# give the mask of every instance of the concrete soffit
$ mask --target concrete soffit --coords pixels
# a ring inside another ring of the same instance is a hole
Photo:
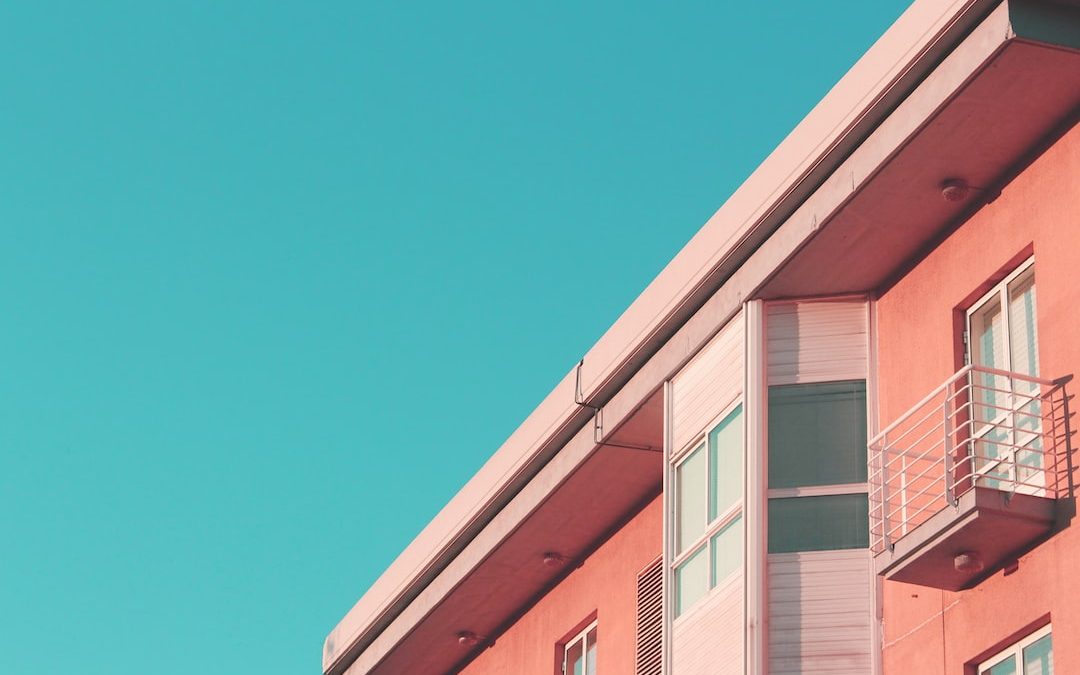
[[[522,523],[596,450],[591,411],[574,403],[579,394],[593,406],[603,406],[606,435],[627,420],[657,388],[692,356],[857,190],[986,62],[1019,31],[1073,45],[1077,32],[1063,31],[1047,3],[1013,2],[1040,10],[1020,13],[1014,27],[1008,6],[988,0],[918,0],[708,222],[587,355],[579,372],[571,371],[492,458],[402,554],[329,635],[324,646],[323,670],[330,675],[370,672],[394,648]]]

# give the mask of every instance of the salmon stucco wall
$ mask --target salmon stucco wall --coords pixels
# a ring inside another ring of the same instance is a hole
[[[1076,278],[1080,265],[1080,126],[1075,126],[1004,188],[1001,195],[962,225],[881,296],[877,304],[878,330],[880,424],[889,424],[958,369],[961,364],[960,338],[962,311],[1006,271],[1034,253],[1040,376],[1052,379],[1080,372],[1080,291]],[[970,661],[1048,620],[1053,623],[1055,672],[1080,674],[1080,533],[1075,522],[1020,558],[1018,570],[1006,576],[1000,571],[971,590],[952,592],[888,581],[884,588],[884,675],[911,673],[961,675]],[[1079,379],[1067,391],[1075,394]]]
[[[662,497],[657,497],[605,542],[576,569],[540,600],[461,672],[465,675],[551,675],[556,672],[556,643],[590,616],[596,615],[598,631],[597,660],[600,673],[634,673],[637,600],[637,574],[660,555],[662,548]]]

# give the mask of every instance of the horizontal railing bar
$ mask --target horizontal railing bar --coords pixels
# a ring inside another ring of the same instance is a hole
[[[915,441],[913,445],[921,443],[925,439],[933,434],[935,434],[944,427],[944,421],[941,421]],[[925,450],[917,457],[913,458],[914,460],[918,461],[934,450],[940,445],[945,442],[943,438],[935,441],[930,447]],[[900,457],[895,456],[891,459],[886,461],[885,467],[891,466],[891,463]]]
[[[936,397],[945,390],[956,380],[970,372],[975,368],[971,365],[966,365],[949,378],[942,384],[938,386],[906,412],[898,417],[896,421],[887,426],[874,437],[870,442],[875,442],[895,429],[898,425]]]
[[[887,533],[891,536],[899,529],[910,530],[926,521],[915,522],[916,517],[932,507],[936,507],[935,513],[945,507],[941,503],[946,501],[943,495],[940,500],[934,500],[925,506],[918,509],[912,514],[909,514],[904,520],[900,522]]]
[[[933,480],[927,486],[910,497],[905,500],[904,505],[911,505],[915,499],[923,495],[930,489],[936,486],[940,482],[944,482],[944,476]]]
[[[968,364],[959,370],[898,418],[891,424],[887,426],[871,439],[870,443],[874,443],[895,429],[898,425],[911,416],[962,377],[972,372],[1003,376],[1015,380],[1019,380],[1053,387],[1060,386],[1054,381],[1028,376],[1021,374],[978,366]],[[950,400],[956,395],[945,397]],[[970,382],[965,388],[971,386]]]
[[[932,463],[922,471],[916,475],[908,477],[906,474],[904,476],[908,482],[914,482],[922,478],[930,471],[945,461],[943,456]],[[936,483],[937,479],[934,479]]]
[[[923,461],[932,453],[936,450],[944,443],[944,439],[936,441],[932,445],[917,454],[907,451],[900,453],[895,453],[888,459],[884,463],[882,469],[889,468],[898,460],[903,459],[907,459],[913,462]]]
[[[1061,493],[1060,459],[1061,445],[1058,434],[1069,426],[1064,389],[1068,377],[1052,381],[1019,373],[968,365],[962,368],[868,441],[868,489],[871,548],[877,553],[924,522],[955,499],[979,487],[992,485],[998,490],[1055,496]]]
[[[890,445],[895,445],[902,441],[908,434],[917,429],[928,420],[932,420],[941,406],[935,405],[921,418],[916,422],[912,423],[909,428],[899,435],[890,440],[892,441],[886,444],[886,448]],[[938,427],[942,422],[939,416],[935,423]],[[947,403],[948,399],[942,402]]]

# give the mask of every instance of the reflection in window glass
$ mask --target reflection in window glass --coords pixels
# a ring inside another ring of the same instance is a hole
[[[768,399],[769,489],[866,482],[867,478],[866,448],[867,444],[866,389],[865,380],[774,386],[769,388]]]
[[[742,409],[740,405],[715,427],[709,434],[708,442],[710,457],[710,480],[709,519],[710,523],[742,498],[743,486],[743,436]]]
[[[865,548],[869,547],[868,498],[865,493],[808,497],[770,499],[768,505],[768,553],[774,553]]]
[[[1019,277],[1011,283],[1008,290],[1009,300],[1009,325],[1011,370],[1033,376],[1038,374],[1038,347],[1036,337],[1036,306],[1034,276],[1033,271]]]
[[[1017,675],[1015,660],[1014,656],[1009,656],[1004,660],[996,664],[987,670],[983,671],[983,675]]]
[[[703,444],[693,451],[676,469],[677,525],[676,551],[681,553],[688,546],[705,533],[707,513],[706,455]]]
[[[580,633],[565,645],[563,671],[568,675],[596,675],[597,645],[597,628],[595,624]]]
[[[1030,645],[1023,650],[1024,675],[1053,675],[1053,666],[1051,636],[1048,634]]]
[[[721,529],[711,538],[712,564],[712,586],[717,585],[742,566],[743,558],[743,544],[744,538],[742,517],[740,516]]]
[[[578,640],[571,644],[568,648],[566,654],[566,673],[573,675],[584,675],[584,653],[582,641]]]
[[[707,547],[703,547],[692,555],[675,570],[675,615],[678,616],[708,592],[708,558],[706,554]]]
[[[673,563],[675,616],[679,616],[704,597],[721,581],[743,565],[743,524],[741,518],[744,476],[744,438],[742,405],[735,403],[734,408],[692,445],[692,449],[673,467],[674,499],[674,546],[676,559]]]
[[[1044,486],[1042,447],[1038,434],[1042,424],[1042,407],[1038,400],[1018,406],[1022,401],[1009,392],[1038,394],[1039,384],[990,373],[973,373],[975,434],[979,437],[974,444],[975,470],[980,474],[979,485],[1000,489],[1038,490]],[[969,312],[970,362],[976,366],[1038,376],[1037,313],[1034,268],[1029,266],[994,288],[982,302]]]
[[[594,626],[587,635],[586,640],[587,644],[586,655],[586,668],[585,675],[596,675],[597,630]]]
[[[1009,365],[1005,352],[1004,329],[1004,319],[999,294],[995,293],[993,297],[971,315],[971,337],[972,361],[975,365],[998,370],[1009,370]],[[989,373],[976,373],[977,391],[976,422],[992,422],[1004,412],[1000,394],[1008,389],[1008,380]]]
[[[971,318],[972,336],[972,358],[974,364],[995,369],[1005,369],[1006,363],[1004,347],[1004,321],[999,298],[995,295],[980,308],[973,313]]]
[[[1054,671],[1052,651],[1052,639],[1049,626],[1023,639],[979,665],[977,671],[979,675],[1053,675]]]

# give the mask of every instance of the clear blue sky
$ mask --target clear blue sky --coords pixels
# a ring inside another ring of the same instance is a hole
[[[903,0],[733,3],[279,2],[6,2],[0,5],[0,529],[0,673],[317,674],[323,637],[370,584],[760,161],[903,10]]]

